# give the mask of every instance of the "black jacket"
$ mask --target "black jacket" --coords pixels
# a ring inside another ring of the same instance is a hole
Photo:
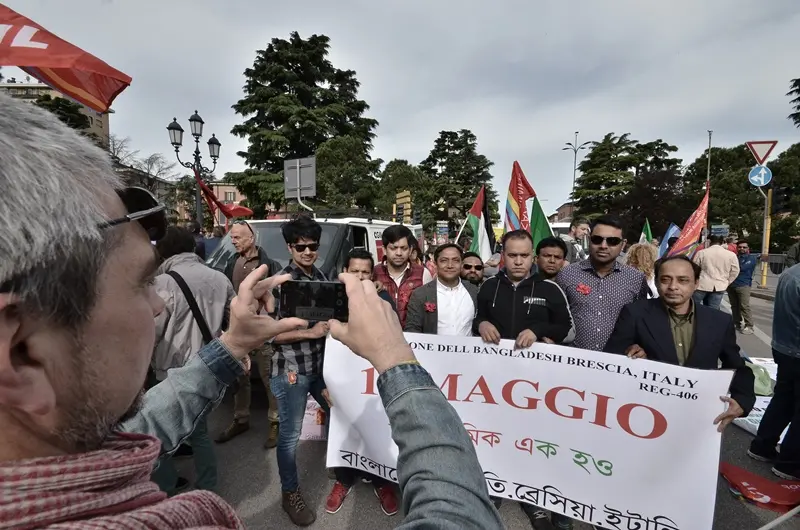
[[[268,277],[272,276],[279,272],[284,268],[276,261],[269,258],[265,250],[257,246],[259,258],[259,266],[266,264],[269,268],[267,276]],[[224,273],[232,283],[233,280],[233,272],[236,262],[240,256],[238,253],[234,253],[229,260],[224,269]]]
[[[501,270],[496,276],[485,281],[481,287],[477,299],[477,310],[473,325],[473,331],[477,336],[480,323],[487,320],[495,326],[503,339],[515,340],[524,329],[530,329],[536,336],[539,341],[546,337],[558,344],[574,339],[573,323],[566,296],[559,286],[551,280],[545,280],[538,276],[529,276],[515,287],[508,278],[505,271]]]
[[[751,369],[745,365],[738,346],[733,320],[729,314],[709,307],[695,304],[694,309],[695,324],[692,347],[685,367],[716,370],[720,360],[722,369],[735,369],[730,388],[731,396],[744,410],[746,416],[755,404],[754,375]],[[604,349],[608,353],[624,354],[626,349],[636,343],[645,351],[647,359],[672,364],[679,364],[666,307],[660,299],[642,300],[626,305],[620,313],[613,332]]]

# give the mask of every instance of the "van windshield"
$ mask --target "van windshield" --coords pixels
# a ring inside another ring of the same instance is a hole
[[[270,222],[268,223],[255,223],[250,225],[253,229],[256,239],[256,245],[264,249],[270,258],[277,261],[284,267],[289,263],[289,253],[281,232],[281,222]],[[228,234],[221,241],[216,250],[207,258],[206,263],[211,268],[224,272],[225,267],[236,252]],[[327,258],[339,225],[328,223],[320,223],[322,230],[318,259],[315,265],[318,269],[322,269]]]

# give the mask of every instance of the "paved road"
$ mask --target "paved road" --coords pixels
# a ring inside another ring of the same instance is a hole
[[[261,449],[267,430],[265,409],[266,401],[263,389],[254,385],[253,409],[253,424],[249,432],[226,444],[218,446],[220,481],[220,493],[236,508],[250,530],[283,530],[293,527],[280,507],[280,486],[274,452]],[[313,527],[335,530],[380,530],[394,528],[401,520],[399,515],[388,518],[381,511],[369,485],[358,484],[339,513],[334,515],[324,514],[324,501],[332,482],[328,479],[324,464],[324,442],[303,442],[298,449],[298,463],[301,484],[311,505],[316,508],[318,519]],[[775,518],[776,514],[738,501],[730,494],[723,478],[718,483],[714,530],[755,530]],[[751,461],[744,453],[752,436],[731,425],[723,436],[722,459],[771,478],[768,465]],[[501,512],[508,529],[529,529],[530,525],[518,507],[511,503],[504,503]],[[741,347],[751,356],[769,357],[771,349],[757,335],[745,336],[739,335]],[[754,300],[756,324],[765,334],[771,332],[771,304],[761,300]],[[210,430],[214,434],[224,427],[233,413],[229,399],[210,417]],[[655,483],[642,486],[652,490],[653,495],[669,495]],[[179,469],[184,470],[184,476],[192,477],[190,462],[179,462]],[[799,523],[783,525],[780,530],[800,529]],[[587,525],[575,525],[578,530],[589,529]],[[691,487],[691,477],[686,477],[686,487]]]

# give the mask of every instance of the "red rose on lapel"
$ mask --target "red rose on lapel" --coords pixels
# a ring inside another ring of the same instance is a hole
[[[424,307],[426,312],[431,313],[435,312],[437,307],[435,303],[433,302],[426,302]]]
[[[579,283],[576,289],[580,294],[586,295],[590,294],[592,290],[590,286],[586,285],[587,284]]]

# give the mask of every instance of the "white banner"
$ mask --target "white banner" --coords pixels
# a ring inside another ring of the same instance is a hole
[[[528,503],[606,528],[636,528],[651,530],[707,530],[712,527],[717,482],[721,436],[711,422],[725,407],[718,397],[726,394],[733,373],[729,371],[707,371],[540,343],[527,350],[513,350],[513,341],[502,341],[500,345],[484,344],[480,338],[449,337],[406,333],[417,356],[459,414],[476,449],[491,496]],[[353,467],[397,482],[396,465],[398,450],[391,438],[389,423],[377,391],[376,370],[337,341],[328,338],[324,375],[333,403],[327,455],[327,467]]]
[[[734,419],[733,423],[753,435],[756,435],[759,426],[765,412],[772,398],[770,397],[757,396],[755,405],[747,417]],[[781,444],[789,428],[788,425],[780,437],[779,444]]]

